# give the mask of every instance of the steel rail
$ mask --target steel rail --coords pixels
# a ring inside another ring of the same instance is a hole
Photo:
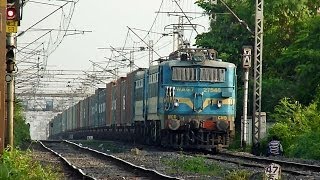
[[[165,179],[180,180],[180,178],[174,177],[169,176],[161,173],[155,170],[146,168],[144,167],[138,166],[134,164],[119,158],[115,156],[104,153],[87,147],[83,147],[80,145],[70,141],[64,140],[63,141],[63,142],[76,147],[84,151],[88,152],[93,155],[97,156],[99,158],[103,158],[111,161],[115,163],[113,164],[118,164],[122,166],[126,167],[130,169],[135,169],[135,172],[140,171],[142,175],[143,174],[147,174],[151,176],[149,177],[152,179]],[[79,172],[80,173],[86,175],[84,176],[88,176],[85,178],[97,179],[94,177],[92,177],[85,174],[82,170],[75,167],[69,162],[61,155],[59,153],[55,152],[55,154],[59,155],[63,159],[73,168],[78,170]],[[53,143],[62,142],[60,141],[41,141],[44,142],[49,143]],[[51,150],[49,151],[54,151],[52,150]]]

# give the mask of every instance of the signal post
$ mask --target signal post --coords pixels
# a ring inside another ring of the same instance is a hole
[[[15,40],[14,33],[7,33],[6,40],[7,38],[7,42],[6,65],[6,71],[5,80],[7,83],[7,117],[8,125],[7,129],[8,137],[8,146],[9,144],[12,149],[13,145],[14,134],[13,131],[13,127],[14,121],[13,123],[14,115],[14,81],[15,61],[15,56],[14,52],[15,44]]]
[[[8,144],[12,149],[14,146],[13,142],[14,136],[13,130],[14,120],[14,93],[15,59],[15,54],[14,50],[16,47],[16,39],[15,34],[17,33],[17,29],[20,19],[20,0],[7,0],[6,21],[6,50],[7,48],[6,57],[6,71],[5,80],[7,83],[7,116],[8,126],[7,130],[8,138]]]
[[[5,80],[6,68],[6,3],[7,5],[6,0],[0,0],[0,155],[4,153],[3,152],[5,145],[5,129],[6,125],[5,116],[5,90],[6,84]]]
[[[15,34],[17,31],[17,27],[20,21],[20,9],[21,7],[20,0],[0,0],[0,155],[3,154],[4,148],[8,144],[13,148],[13,129],[14,95],[14,82],[15,60],[15,55],[14,50],[16,47],[16,43]],[[7,101],[7,106],[5,105]],[[7,121],[5,120],[7,116]],[[7,94],[7,97],[4,95]]]

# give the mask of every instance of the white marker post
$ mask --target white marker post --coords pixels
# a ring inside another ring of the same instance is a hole
[[[273,163],[271,164],[265,168],[265,174],[264,179],[267,180],[277,180],[281,179],[281,166],[277,164]]]

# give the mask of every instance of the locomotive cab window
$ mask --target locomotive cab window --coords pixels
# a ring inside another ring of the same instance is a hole
[[[224,82],[225,80],[225,71],[227,70],[220,68],[200,68],[200,81],[217,82]]]
[[[181,81],[198,81],[198,70],[197,68],[193,68],[177,67],[173,67],[172,70],[172,80]]]
[[[193,68],[177,67],[173,67],[172,70],[172,80],[179,81],[194,81],[213,82],[225,82],[226,70],[227,69],[219,68],[212,68],[208,67],[204,68]]]

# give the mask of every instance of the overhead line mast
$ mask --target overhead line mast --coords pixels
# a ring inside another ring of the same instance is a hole
[[[255,34],[254,56],[254,80],[253,103],[252,123],[253,122],[252,128],[253,136],[252,134],[252,139],[254,144],[253,148],[258,148],[261,139],[264,135],[262,131],[261,133],[262,127],[262,116],[261,107],[262,79],[262,63],[263,41],[263,21],[264,17],[263,14],[263,10],[264,0],[256,0],[255,17],[255,29],[254,36]],[[242,25],[244,25],[249,32],[252,33],[251,29],[249,27],[245,21],[241,20],[227,5],[223,0],[220,0]],[[212,0],[212,4],[216,4],[218,0]]]
[[[255,38],[254,59],[254,84],[253,105],[253,116],[252,114],[254,124],[253,125],[253,142],[256,146],[260,144],[259,143],[262,137],[261,136],[261,125],[262,121],[261,114],[261,103],[262,81],[262,66],[263,38],[263,8],[264,0],[256,0],[255,26]]]

